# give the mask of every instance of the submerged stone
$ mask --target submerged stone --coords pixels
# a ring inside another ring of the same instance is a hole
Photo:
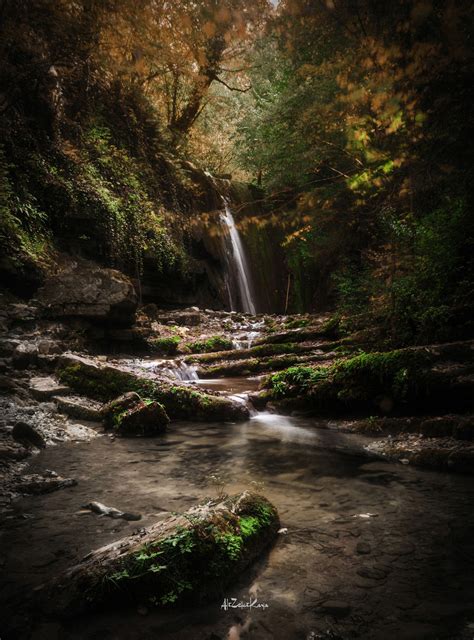
[[[166,606],[185,601],[190,602],[204,601],[223,595],[226,587],[275,539],[280,524],[276,508],[263,496],[245,492],[239,495],[221,500],[210,501],[193,508],[181,515],[175,515],[138,532],[90,553],[77,565],[58,578],[52,585],[44,589],[49,606],[64,614],[76,614],[88,609],[132,607],[137,605]]]

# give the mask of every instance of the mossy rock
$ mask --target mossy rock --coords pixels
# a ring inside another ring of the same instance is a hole
[[[150,340],[148,344],[151,351],[163,355],[169,356],[176,355],[178,351],[179,344],[181,339],[177,336],[169,336]]]
[[[236,421],[248,419],[249,412],[247,407],[236,400],[195,390],[185,386],[174,385],[158,380],[138,376],[132,373],[79,356],[72,354],[65,354],[60,360],[57,370],[57,374],[60,380],[76,391],[89,397],[104,401],[109,401],[128,392],[133,391],[143,398],[147,398],[163,405],[168,416],[173,419],[189,419],[208,422],[219,421]]]
[[[180,515],[175,515],[148,528],[90,553],[77,565],[58,578],[43,594],[47,596],[49,606],[66,614],[77,614],[89,609],[133,607],[140,605],[163,607],[186,602],[206,601],[223,595],[227,586],[233,583],[246,567],[274,540],[279,527],[279,518],[275,507],[263,496],[245,492],[240,495],[199,505]]]
[[[150,399],[141,399],[137,393],[130,392],[121,396],[104,407],[102,412],[105,420],[106,427],[111,428],[120,435],[125,436],[153,436],[164,432],[170,420],[162,404]]]
[[[274,399],[304,398],[309,406],[322,411],[377,411],[383,413],[408,407],[419,400],[426,402],[434,393],[437,387],[436,380],[430,370],[431,360],[428,354],[421,350],[398,350],[389,352],[364,353],[349,359],[339,361],[329,366],[295,366],[270,377],[267,382]]]
[[[114,428],[114,420],[115,416],[129,409],[139,403],[141,399],[137,392],[131,391],[121,395],[113,400],[104,405],[101,412],[105,427],[110,428]]]
[[[223,336],[211,336],[209,338],[192,342],[186,345],[193,354],[229,351],[233,349],[233,345],[232,340]]]

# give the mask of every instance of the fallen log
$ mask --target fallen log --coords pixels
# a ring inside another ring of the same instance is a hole
[[[224,594],[224,590],[274,539],[280,527],[279,518],[275,507],[263,496],[245,492],[239,495],[218,500],[211,500],[195,507],[180,515],[176,515],[90,553],[78,564],[40,590],[47,609],[63,615],[76,615],[86,610],[140,605],[151,606],[165,606],[184,601],[188,602],[205,601]]]

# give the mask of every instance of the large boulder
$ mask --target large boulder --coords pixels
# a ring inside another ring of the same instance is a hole
[[[128,325],[133,322],[137,305],[137,295],[132,283],[128,277],[116,270],[102,267],[87,261],[69,262],[63,270],[47,279],[44,286],[40,288],[37,294],[37,299],[45,314],[51,317],[82,317],[118,325]]]
[[[181,602],[204,601],[223,595],[227,586],[233,583],[245,568],[274,540],[279,528],[279,519],[275,507],[263,496],[245,492],[237,496],[207,502],[191,509],[182,515],[176,515],[90,553],[77,565],[58,578],[53,584],[43,590],[47,600],[46,605],[63,614],[77,614],[87,609],[118,608],[125,606],[164,606]]]

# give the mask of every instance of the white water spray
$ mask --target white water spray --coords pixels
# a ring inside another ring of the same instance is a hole
[[[233,260],[236,270],[236,278],[241,300],[243,311],[247,313],[256,314],[256,308],[252,291],[251,276],[239,232],[237,228],[231,211],[228,203],[223,197],[225,211],[221,215],[222,222],[226,225],[230,237]],[[233,302],[231,298],[231,304],[233,307]]]

